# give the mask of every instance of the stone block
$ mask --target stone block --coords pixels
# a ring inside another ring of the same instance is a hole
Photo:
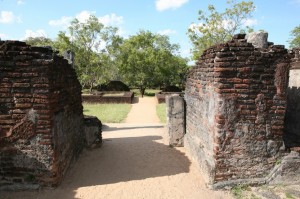
[[[184,143],[183,143],[185,131],[185,112],[184,99],[178,95],[171,95],[166,97],[167,113],[167,133],[165,137],[166,140],[168,145],[173,146],[179,147],[183,146]]]
[[[257,32],[249,33],[246,37],[248,43],[252,43],[253,46],[257,48],[267,48],[268,46],[268,33],[266,32],[261,31]]]
[[[300,152],[295,151],[291,151],[290,153],[281,160],[271,173],[271,174],[267,180],[270,184],[281,184],[279,185],[285,184],[283,185],[292,184],[299,184],[300,182]]]
[[[100,120],[97,117],[93,116],[84,116],[84,126],[85,142],[87,147],[89,147],[93,148],[97,146],[101,146],[102,142],[102,124]]]

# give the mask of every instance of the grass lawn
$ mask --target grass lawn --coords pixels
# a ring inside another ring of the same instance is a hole
[[[160,104],[159,103],[156,107],[156,111],[157,115],[160,120],[161,123],[166,123],[167,118],[166,117],[166,104],[164,103]]]
[[[131,105],[129,104],[92,104],[84,103],[83,106],[84,108],[83,113],[86,115],[90,115],[98,117],[98,119],[100,119],[102,123],[120,123],[124,121],[128,114],[131,108]]]
[[[104,93],[103,96],[106,97],[113,97],[124,96],[125,93],[123,92],[120,92],[116,93]]]

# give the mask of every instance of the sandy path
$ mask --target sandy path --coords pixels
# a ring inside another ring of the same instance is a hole
[[[125,121],[127,123],[159,123],[159,119],[156,114],[156,109],[157,101],[155,97],[145,97],[141,98],[138,98],[138,103],[136,103],[132,104],[132,108]]]
[[[42,190],[38,192],[0,193],[0,198],[22,198],[27,199],[31,198],[48,199],[69,199],[73,198],[88,199],[98,199],[102,198],[107,199],[211,199],[232,198],[226,192],[218,191],[213,191],[206,188],[200,175],[195,166],[186,155],[183,148],[172,148],[162,143],[162,135],[165,127],[158,123],[152,123],[158,121],[154,115],[155,105],[150,99],[145,98],[139,102],[145,104],[141,107],[135,104],[129,116],[127,121],[133,123],[117,124],[105,124],[103,130],[103,147],[96,149],[84,151],[77,162],[66,175],[64,180],[60,186],[53,190]],[[144,111],[135,110],[134,107],[138,107]]]

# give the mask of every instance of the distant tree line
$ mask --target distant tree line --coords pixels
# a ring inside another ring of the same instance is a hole
[[[42,37],[29,38],[25,40],[29,45],[50,46],[62,53],[68,50],[74,51],[75,55],[74,65],[79,79],[83,87],[92,89],[96,85],[104,83],[110,80],[121,80],[133,87],[138,87],[142,91],[146,88],[152,87],[174,85],[180,85],[188,67],[188,60],[183,58],[179,54],[179,45],[170,43],[168,36],[156,34],[149,31],[142,30],[135,35],[125,39],[117,34],[118,28],[109,26],[107,27],[100,23],[97,17],[91,15],[88,20],[84,23],[75,18],[71,23],[67,32],[60,31],[55,40]]]
[[[91,15],[89,19],[83,23],[75,18],[71,23],[66,32],[59,32],[56,39],[52,40],[48,38],[38,37],[25,39],[28,44],[42,46],[51,46],[62,53],[67,50],[72,50],[75,54],[75,68],[80,81],[83,86],[91,89],[95,86],[106,82],[110,80],[120,80],[126,83],[132,87],[138,87],[142,91],[146,88],[152,87],[174,85],[181,85],[188,68],[187,64],[189,60],[181,57],[179,53],[179,44],[171,44],[168,36],[153,33],[149,31],[141,30],[135,35],[130,36],[126,39],[117,34],[119,28],[108,26],[104,26],[95,16]],[[242,1],[238,3],[236,0],[227,0],[228,7],[222,12],[218,12],[212,4],[208,6],[207,13],[201,10],[199,12],[198,22],[191,25],[187,33],[192,43],[191,51],[193,54],[192,60],[197,60],[205,49],[218,43],[222,43],[232,38],[235,33],[246,33],[254,30],[248,25],[256,6],[250,1]],[[291,30],[291,37],[289,41],[290,48],[300,47],[300,25]]]

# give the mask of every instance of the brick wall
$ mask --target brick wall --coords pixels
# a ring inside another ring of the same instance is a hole
[[[190,154],[197,162],[207,183],[212,185],[224,182],[239,183],[242,179],[246,181],[253,179],[266,177],[270,171],[281,157],[280,149],[283,144],[282,140],[286,102],[286,91],[290,58],[285,46],[269,44],[268,49],[261,49],[255,48],[245,39],[245,35],[234,35],[231,41],[211,47],[205,51],[198,61],[195,67],[189,72],[187,80],[185,98],[187,106],[185,146]]]
[[[118,104],[124,103],[131,104],[132,102],[134,97],[134,93],[130,91],[131,92],[121,91],[122,92],[116,91],[111,91],[113,92],[99,92],[96,94],[83,94],[82,97],[82,101],[85,103],[94,103],[107,104],[105,103]],[[114,94],[123,93],[121,92],[125,93],[122,95],[118,95],[114,96]],[[105,96],[106,93],[109,94],[113,94],[111,95]]]
[[[81,86],[77,79],[74,69],[69,65],[67,61],[48,48],[36,47],[29,46],[22,42],[14,41],[0,41],[0,189],[36,188],[41,185],[54,186],[60,182],[64,173],[69,166],[73,159],[79,152],[83,146],[82,131],[83,133],[83,118],[81,100]]]

